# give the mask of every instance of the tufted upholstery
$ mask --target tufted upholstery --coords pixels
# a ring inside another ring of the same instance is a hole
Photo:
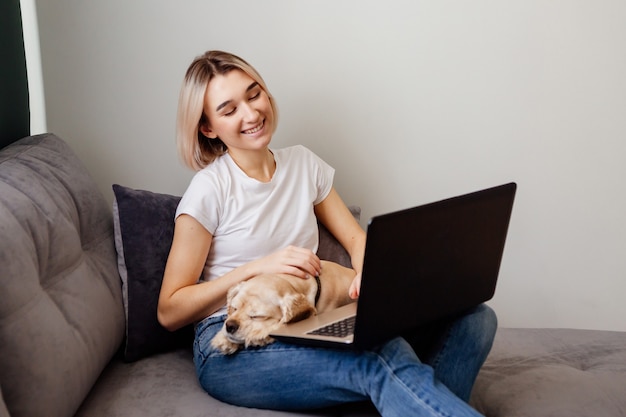
[[[124,318],[118,272],[116,268],[112,216],[107,204],[82,164],[65,143],[53,135],[48,134],[23,139],[0,151],[0,287],[3,293],[0,308],[0,385],[3,398],[12,416],[58,416],[73,415],[120,344],[124,333]]]
[[[556,329],[506,329],[499,329],[492,352],[480,373],[473,392],[472,401],[474,406],[488,417],[544,416],[583,417],[613,417],[626,415],[626,333],[592,330]]]

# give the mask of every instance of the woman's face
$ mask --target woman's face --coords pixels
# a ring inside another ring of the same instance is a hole
[[[224,75],[216,75],[209,83],[205,94],[204,111],[208,117],[209,123],[200,127],[200,131],[209,138],[220,138],[230,150],[256,150],[263,149],[269,145],[274,129],[274,116],[269,97],[259,84],[241,70],[233,70]]]

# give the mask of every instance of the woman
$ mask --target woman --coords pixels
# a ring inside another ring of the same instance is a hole
[[[244,60],[226,52],[210,51],[193,61],[186,74],[180,96],[177,124],[177,141],[180,154],[188,166],[197,171],[177,208],[174,237],[165,272],[159,300],[158,319],[170,331],[195,322],[194,360],[200,383],[209,394],[223,401],[241,406],[287,410],[316,408],[354,401],[371,400],[383,416],[434,415],[474,416],[478,415],[467,403],[474,380],[491,347],[496,327],[495,313],[486,306],[480,306],[455,319],[431,325],[403,338],[398,337],[370,351],[358,352],[305,347],[276,342],[265,347],[246,349],[228,357],[211,347],[210,341],[223,325],[227,290],[237,283],[263,273],[287,273],[307,280],[321,272],[320,260],[315,254],[318,243],[317,219],[323,223],[349,253],[356,276],[350,289],[350,296],[357,299],[365,244],[365,234],[332,186],[334,170],[306,148],[299,146],[270,151],[269,145],[277,125],[277,108],[261,76]]]

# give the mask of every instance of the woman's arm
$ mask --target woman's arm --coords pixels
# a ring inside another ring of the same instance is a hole
[[[352,266],[357,274],[350,289],[350,296],[357,299],[360,288],[360,283],[365,247],[366,236],[365,232],[354,218],[352,214],[333,187],[330,193],[322,202],[315,206],[315,214],[320,221],[342,245],[350,255]]]
[[[174,232],[174,237],[166,265],[158,305],[157,316],[160,323],[169,330],[175,330],[193,322],[208,316],[219,309],[225,302],[227,289],[239,281],[247,278],[244,271],[238,271],[239,274],[212,282],[199,284],[197,282],[202,273],[212,241],[212,236],[199,222],[189,215],[181,215],[176,220]]]
[[[200,223],[191,216],[183,214],[176,219],[174,236],[167,262],[159,298],[157,316],[160,323],[168,330],[174,330],[204,318],[215,312],[225,304],[228,289],[240,282],[262,273],[286,273],[304,278],[319,274],[321,266],[319,258],[310,250],[290,246],[282,250],[236,268],[222,277],[209,282],[197,283],[201,275],[214,237]]]

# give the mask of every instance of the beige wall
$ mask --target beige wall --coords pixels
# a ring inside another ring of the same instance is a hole
[[[275,147],[304,143],[337,168],[336,186],[347,203],[362,205],[364,217],[514,180],[520,184],[496,297],[492,302],[503,326],[575,327],[626,330],[624,295],[626,291],[626,198],[623,185],[626,175],[626,3],[620,0],[426,1],[320,0],[316,1],[102,0],[97,1],[37,0],[49,130],[65,138],[87,163],[110,201],[112,183],[181,195],[192,174],[179,164],[173,140],[174,120],[179,85],[190,59],[207,49],[225,49],[242,55],[260,70],[278,101],[282,122],[273,142]]]

